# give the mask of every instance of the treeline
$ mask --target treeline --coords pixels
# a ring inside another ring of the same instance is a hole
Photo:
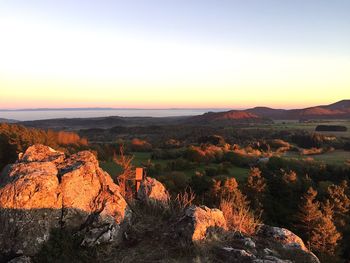
[[[79,134],[84,137],[88,138],[90,142],[99,143],[113,143],[121,140],[128,142],[136,138],[138,138],[148,142],[153,148],[147,147],[147,151],[153,150],[159,148],[172,148],[172,146],[164,143],[173,140],[180,142],[181,146],[186,146],[195,144],[208,143],[215,145],[219,143],[222,137],[226,142],[232,145],[237,144],[243,147],[250,146],[259,150],[267,151],[266,147],[273,147],[275,141],[283,141],[290,144],[285,147],[304,148],[306,149],[313,148],[331,149],[329,148],[349,150],[350,142],[348,138],[329,135],[303,130],[294,129],[282,130],[278,130],[273,128],[254,128],[252,127],[248,129],[240,127],[224,127],[182,126],[167,125],[163,126],[131,127],[116,127],[108,129],[92,129],[80,130]],[[259,145],[253,145],[253,142],[257,142],[257,137]],[[207,135],[214,134],[219,135],[218,137]]]
[[[334,131],[345,132],[347,131],[347,127],[339,125],[318,125],[315,129],[315,131]]]
[[[44,144],[56,149],[64,151],[69,153],[84,149],[87,149],[88,143],[87,139],[80,137],[77,133],[62,131],[44,130],[32,128],[28,128],[21,125],[1,123],[0,126],[0,170],[6,165],[13,162],[17,159],[18,153],[25,151],[30,146],[37,143]]]

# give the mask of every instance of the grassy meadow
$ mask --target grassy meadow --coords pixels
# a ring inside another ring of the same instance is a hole
[[[151,160],[151,153],[147,152],[133,152],[131,153],[134,157],[132,162],[135,167],[141,167],[145,164],[150,160],[153,164],[157,164],[161,165],[162,169],[166,171],[167,164],[173,160],[171,159],[165,160],[161,159]],[[249,170],[248,168],[238,167],[233,165],[228,168],[229,175],[227,173],[221,175],[223,176],[233,177],[237,179],[237,181],[243,182],[246,178],[248,176]],[[183,170],[179,171],[186,174],[189,178],[195,175],[196,172],[203,172],[209,168],[216,168],[221,164],[213,163],[207,164],[198,164],[195,168]],[[116,164],[112,161],[107,162],[101,162],[100,164],[102,168],[106,171],[113,177],[121,172],[121,168]]]
[[[326,135],[332,135],[338,137],[346,137],[350,138],[350,120],[325,120],[305,122],[301,122],[294,120],[275,120],[274,123],[268,124],[259,124],[245,128],[248,129],[267,129],[271,131],[280,131],[284,130],[289,131],[298,130],[302,130],[310,132],[313,132],[318,125],[338,125],[347,127],[347,132],[317,132]]]

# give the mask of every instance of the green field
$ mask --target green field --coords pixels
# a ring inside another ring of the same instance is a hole
[[[303,160],[312,158],[313,160],[324,163],[328,164],[337,165],[343,165],[349,160],[350,160],[350,151],[336,150],[335,151],[325,153],[321,154],[311,155],[304,156],[306,155],[300,155],[297,153],[293,152],[288,152],[285,156],[285,158],[290,158]]]
[[[151,155],[149,152],[133,152],[132,154],[133,156],[133,158],[132,162],[135,167],[139,167],[142,166],[142,163],[145,163],[150,159]],[[108,161],[110,162],[100,162],[100,166],[111,175],[115,175],[120,173],[121,172],[121,168],[112,161]]]
[[[229,170],[229,174],[224,174],[225,176],[234,177],[239,181],[244,181],[248,175],[249,169],[235,166],[231,166],[228,170]],[[136,168],[142,166],[142,163],[146,163],[151,158],[151,154],[147,152],[133,152],[133,164]],[[113,177],[116,175],[120,174],[121,170],[119,166],[114,163],[115,162],[109,161],[111,162],[101,162],[99,165]],[[180,171],[185,173],[186,175],[190,177],[194,176],[196,171],[204,172],[206,168],[216,168],[220,165],[215,163],[211,163],[209,164],[199,164],[193,169],[191,169]],[[168,162],[173,160],[151,160],[152,163],[161,165],[164,170]],[[166,173],[168,172],[163,172]]]
[[[284,130],[289,131],[302,130],[310,132],[314,132],[316,127],[319,125],[338,125],[347,127],[347,132],[316,132],[326,135],[334,136],[340,138],[350,138],[350,120],[324,120],[309,122],[301,122],[293,120],[275,120],[273,124],[263,124],[245,128],[246,129],[259,129],[271,131],[280,131]],[[350,152],[341,150],[335,150],[337,151],[328,152],[321,154],[303,156],[296,152],[287,152],[284,158],[292,158],[302,160],[308,159],[312,159],[315,161],[335,165],[345,165],[350,159]]]
[[[315,131],[316,126],[321,125],[339,125],[347,127],[347,131],[345,132],[318,132],[320,133],[329,135],[333,135],[339,137],[349,137],[350,139],[350,121],[346,120],[326,120],[311,122],[301,122],[293,120],[275,120],[274,123],[270,124],[265,124],[255,125],[251,127],[247,127],[246,129],[259,129],[278,130],[276,131],[283,130],[303,130],[308,131],[310,132]]]

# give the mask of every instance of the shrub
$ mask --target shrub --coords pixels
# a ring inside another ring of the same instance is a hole
[[[152,145],[149,143],[147,141],[136,138],[133,138],[130,144],[130,149],[133,151],[145,152],[153,150],[152,149]]]
[[[227,223],[227,227],[231,230],[236,231],[250,235],[255,234],[258,228],[261,223],[260,218],[254,215],[254,213],[250,211],[249,207],[244,205],[243,206],[236,203],[234,198],[229,199],[222,199],[220,203],[220,209],[223,213]]]

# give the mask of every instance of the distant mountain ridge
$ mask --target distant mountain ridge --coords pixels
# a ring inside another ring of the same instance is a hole
[[[332,104],[317,106],[300,109],[293,109],[289,110],[283,109],[275,109],[267,107],[255,107],[250,109],[242,110],[233,110],[222,112],[209,112],[202,115],[192,117],[191,121],[200,123],[211,122],[225,122],[229,121],[234,122],[261,122],[268,119],[273,120],[297,120],[320,119],[350,119],[350,100],[342,100]]]
[[[342,100],[332,104],[317,106],[300,109],[284,110],[278,109],[264,108],[262,109],[258,107],[256,108],[245,110],[248,112],[253,113],[260,117],[275,119],[336,119],[346,119],[350,118],[350,100]]]
[[[350,100],[342,100],[332,104],[298,109],[285,110],[287,109],[275,109],[267,107],[256,107],[244,110],[232,110],[217,112],[208,112],[200,115],[171,117],[128,117],[112,116],[89,118],[62,118],[17,122],[20,124],[31,127],[50,129],[72,129],[74,130],[92,128],[111,128],[117,126],[140,126],[163,125],[221,125],[240,124],[263,123],[270,123],[274,120],[295,120],[350,119]],[[4,119],[3,122],[9,122]]]
[[[14,123],[19,122],[17,120],[2,118],[0,118],[0,123]]]
[[[190,124],[218,124],[243,123],[259,123],[271,121],[263,117],[261,117],[253,113],[247,111],[237,110],[229,110],[231,111],[219,112],[208,112],[201,115],[194,116],[187,119],[186,122]]]

